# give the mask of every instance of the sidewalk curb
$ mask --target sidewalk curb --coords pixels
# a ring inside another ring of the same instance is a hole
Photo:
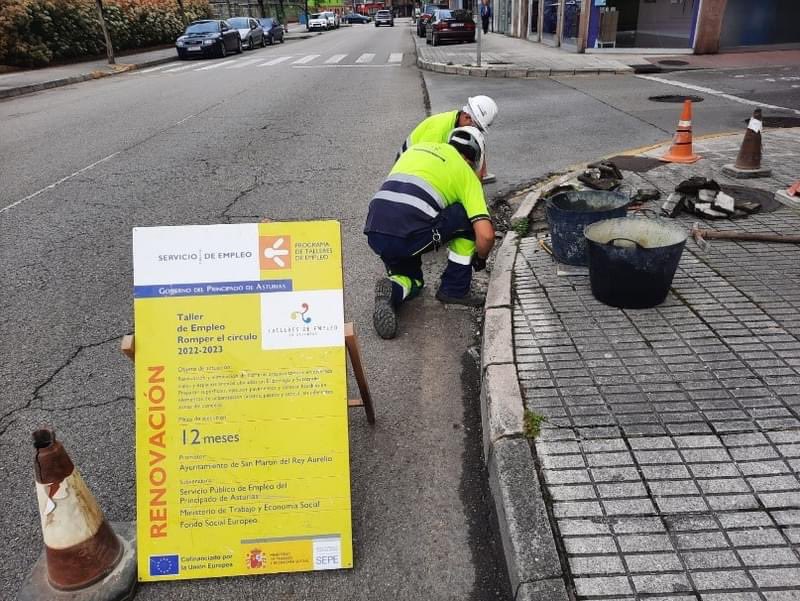
[[[112,71],[96,70],[92,72],[59,79],[0,90],[0,100],[29,94],[44,90],[71,85],[91,80],[118,75],[124,73],[151,67],[170,62],[179,60],[176,53],[174,56],[164,57],[144,61],[137,63],[118,63]],[[304,40],[322,34],[318,33],[305,33],[296,35],[290,34],[292,40]]]
[[[622,70],[606,69],[586,69],[564,70],[525,68],[511,66],[502,68],[492,67],[483,67],[448,64],[424,60],[417,51],[417,57],[416,64],[418,68],[428,71],[449,74],[483,78],[496,78],[525,79],[561,76],[567,76],[625,74],[633,73],[633,69]]]
[[[512,299],[511,294],[514,263],[516,259],[518,238],[516,232],[508,232],[495,255],[489,284],[483,332],[481,359],[481,411],[484,455],[507,568],[515,601],[568,601],[568,596],[555,543],[529,443],[524,436],[524,407],[513,350]],[[539,189],[548,186],[546,181]]]
[[[134,64],[117,64],[115,70],[111,71],[94,71],[90,73],[33,84],[8,89],[4,90],[0,90],[0,99],[15,97],[30,94],[35,92],[74,84],[86,81],[108,77],[177,60],[177,57],[165,57],[141,62]]]
[[[420,45],[417,39],[416,30],[412,28],[411,33],[413,39],[416,57],[416,66],[422,70],[441,73],[482,78],[502,78],[517,79],[540,78],[559,76],[571,76],[613,74],[634,74],[634,69],[630,67],[623,69],[565,69],[531,68],[516,66],[512,64],[501,67],[483,66],[479,67],[475,66],[448,64],[426,60],[420,54]]]

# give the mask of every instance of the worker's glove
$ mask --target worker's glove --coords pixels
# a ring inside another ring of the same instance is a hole
[[[472,259],[471,265],[476,272],[483,271],[486,267],[486,259],[482,258],[475,254]]]

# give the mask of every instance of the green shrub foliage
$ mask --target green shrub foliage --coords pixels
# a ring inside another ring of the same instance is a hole
[[[28,67],[42,67],[54,61],[79,57],[105,54],[105,44],[94,0],[0,0],[0,64]],[[184,29],[177,0],[103,0],[104,16],[115,51],[172,43]],[[210,17],[210,10],[207,0],[183,0],[187,21]]]

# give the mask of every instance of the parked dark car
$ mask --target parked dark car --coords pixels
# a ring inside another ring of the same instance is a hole
[[[266,41],[267,44],[271,45],[276,41],[284,44],[285,31],[283,25],[279,22],[277,18],[260,18],[258,20],[260,25],[264,32]]]
[[[365,24],[370,22],[370,18],[366,16],[359,14],[355,13],[351,13],[344,16],[343,19],[346,23],[355,24]]]
[[[419,37],[426,37],[426,27],[427,23],[432,17],[436,10],[443,9],[448,9],[448,4],[425,4],[420,15],[417,19],[416,24],[416,32]]]
[[[426,32],[426,43],[437,47],[442,41],[475,42],[476,30],[472,12],[464,9],[441,9],[436,11],[432,18],[428,21]]]
[[[392,27],[394,26],[394,20],[392,12],[388,10],[379,10],[375,13],[374,22],[376,27],[383,25],[388,25]]]
[[[221,20],[202,20],[189,23],[183,35],[176,40],[176,46],[178,55],[182,60],[194,56],[226,56],[228,52],[242,53],[243,49],[242,41],[238,31],[228,26],[226,22]]]
[[[237,30],[242,40],[243,47],[252,50],[257,46],[266,47],[266,39],[262,28],[256,19],[249,17],[232,17],[225,22],[232,28]]]

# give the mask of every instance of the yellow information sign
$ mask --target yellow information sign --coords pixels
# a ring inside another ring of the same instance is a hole
[[[137,543],[139,580],[167,580],[353,567],[344,337],[341,235],[337,221],[310,222],[135,228],[133,233],[136,384]]]

